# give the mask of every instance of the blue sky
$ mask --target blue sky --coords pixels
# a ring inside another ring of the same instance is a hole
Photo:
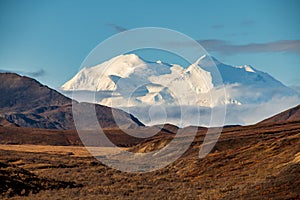
[[[183,33],[197,40],[207,49],[209,53],[225,63],[236,65],[250,64],[257,69],[267,72],[287,85],[300,85],[300,1],[295,0],[243,1],[234,0],[220,1],[186,1],[182,2],[170,1],[119,1],[49,0],[0,0],[0,70],[17,72],[29,75],[52,87],[57,88],[77,73],[83,60],[94,47],[112,35],[124,30],[141,27],[162,27],[172,29]],[[156,60],[155,56],[151,55],[145,59]]]

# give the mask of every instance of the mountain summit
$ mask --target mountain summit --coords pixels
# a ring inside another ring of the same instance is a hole
[[[162,123],[159,118],[158,114],[149,117],[149,108],[155,106],[172,107],[171,112],[165,111],[166,115],[174,119],[166,122],[178,124],[180,116],[180,108],[174,112],[174,107],[181,107],[190,109],[186,112],[193,113],[193,106],[205,109],[217,108],[225,105],[231,110],[242,109],[244,113],[250,106],[253,112],[253,106],[273,102],[279,99],[294,97],[295,99],[286,106],[279,106],[277,111],[275,107],[272,112],[268,112],[255,119],[252,115],[250,121],[243,116],[231,116],[232,112],[228,111],[227,119],[229,124],[245,124],[254,123],[267,117],[299,103],[298,99],[299,95],[268,74],[260,71],[249,65],[237,66],[233,66],[225,64],[210,56],[204,55],[195,62],[186,68],[176,64],[171,65],[163,62],[152,62],[146,61],[133,54],[118,56],[96,66],[82,69],[70,80],[64,84],[61,88],[66,94],[81,92],[81,95],[75,95],[79,101],[90,101],[108,106],[120,108],[132,113],[148,125],[152,125],[156,123]],[[207,125],[197,121],[193,121],[194,116],[191,113],[191,119],[184,119],[184,125]],[[96,98],[90,99],[86,99],[85,93],[91,93]],[[206,110],[202,116],[205,118]]]

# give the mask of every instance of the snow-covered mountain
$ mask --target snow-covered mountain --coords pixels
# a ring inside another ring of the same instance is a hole
[[[209,116],[206,116],[207,110],[227,105],[229,109],[227,114],[226,123],[249,124],[287,108],[297,104],[299,95],[293,90],[287,87],[266,73],[257,70],[250,65],[240,66],[232,66],[224,64],[212,57],[205,55],[201,57],[193,64],[186,68],[176,64],[171,65],[160,61],[154,62],[145,61],[134,54],[128,54],[115,57],[101,64],[91,67],[82,69],[70,80],[64,84],[61,88],[67,96],[72,91],[75,98],[80,101],[92,101],[101,104],[113,107],[121,108],[135,115],[145,124],[150,125],[157,123],[169,122],[184,126],[189,125],[208,125]],[[250,106],[253,112],[253,106],[257,107],[283,98],[296,98],[280,107],[280,110],[273,109],[264,116],[264,114],[255,117],[245,109]],[[240,116],[233,116],[237,109],[257,119],[250,121]],[[194,120],[197,113],[193,111],[196,107],[200,107],[204,110],[202,116],[202,120]],[[186,112],[190,113],[190,119],[181,119],[180,112],[183,107],[186,108]]]
[[[165,104],[172,105],[178,101],[182,104],[189,105],[211,106],[208,99],[199,98],[195,98],[195,96],[208,93],[213,87],[211,74],[196,66],[192,65],[186,69],[178,65],[170,65],[160,62],[148,62],[144,61],[134,54],[129,55],[121,55],[99,65],[89,68],[84,68],[73,78],[62,86],[62,90],[72,90],[95,91],[110,94],[108,97],[104,95],[100,99],[96,99],[98,103],[111,106],[118,105],[118,107],[159,104]]]

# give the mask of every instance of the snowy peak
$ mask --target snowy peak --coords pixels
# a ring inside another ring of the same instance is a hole
[[[128,77],[136,68],[141,67],[145,65],[145,62],[135,54],[129,54],[127,55],[122,55],[115,57],[104,63],[91,68],[92,73],[93,72],[98,71],[101,73],[105,73],[105,75],[112,75],[119,76],[123,78]]]
[[[248,72],[255,73],[257,72],[253,69],[255,68],[253,68],[249,65],[243,65],[245,66],[240,66],[240,68],[241,68]]]
[[[144,94],[150,91],[146,88],[152,88],[151,84],[158,85],[162,88],[177,86],[188,84],[190,88],[186,87],[186,91],[198,94],[203,93],[208,93],[214,88],[224,84],[226,85],[231,84],[249,86],[255,86],[274,87],[284,87],[281,83],[265,73],[258,71],[249,65],[239,66],[233,66],[222,63],[215,58],[208,55],[203,55],[193,64],[186,69],[179,65],[171,65],[161,62],[163,61],[149,62],[143,60],[135,54],[126,54],[117,56],[105,62],[90,68],[84,68],[70,80],[63,85],[61,89],[66,91],[71,90],[104,91],[112,91],[122,93],[122,90],[132,90],[139,85],[145,85],[143,93]],[[139,101],[144,98],[139,97]]]
[[[114,104],[121,106],[127,106],[129,101],[130,106],[143,105],[151,105],[155,103],[166,104],[172,104],[177,101],[182,104],[191,105],[199,104],[205,106],[212,106],[208,96],[195,98],[195,95],[205,94],[214,88],[211,73],[204,70],[197,65],[192,65],[185,69],[179,65],[170,65],[160,61],[154,62],[148,62],[141,59],[137,56],[133,54],[128,55],[121,55],[93,67],[83,69],[69,81],[64,84],[61,89],[66,91],[71,90],[79,90],[105,92],[109,92],[113,93],[110,97],[98,99],[100,103],[110,106]]]
[[[120,55],[116,57],[111,59],[109,62],[109,64],[114,66],[115,65],[121,65],[125,67],[132,68],[132,67],[136,67],[145,63],[141,58],[134,54],[127,54],[123,55]]]
[[[204,54],[206,55],[201,56],[194,64],[195,65],[197,65],[201,67],[214,67],[219,64],[221,64],[221,62],[215,58],[211,56]]]
[[[214,86],[233,84],[248,86],[263,87],[269,87],[273,88],[280,87],[286,87],[280,82],[275,79],[268,74],[260,71],[254,68],[250,65],[236,66],[225,64],[219,61],[213,57],[209,57],[208,55],[204,55],[193,65],[197,65],[205,71],[210,72],[213,78],[213,82]]]
[[[84,68],[69,81],[64,84],[61,88],[63,90],[78,90],[103,91],[107,90],[110,91],[115,90],[117,86],[116,87],[115,81],[111,78],[114,77],[125,78],[132,74],[136,68],[145,66],[145,62],[135,54],[128,54],[124,55],[120,55],[113,58],[101,64],[88,68]]]
[[[193,64],[185,68],[177,64],[170,65],[159,60],[152,62],[145,61],[134,54],[127,54],[114,57],[114,58],[95,66],[82,69],[70,80],[60,88],[64,91],[74,91],[84,95],[77,95],[77,101],[89,101],[86,96],[94,96],[93,102],[112,107],[121,108],[138,117],[144,124],[149,125],[156,123],[164,123],[161,118],[165,114],[172,116],[174,121],[168,122],[179,125],[181,119],[179,114],[182,106],[186,108],[190,108],[191,118],[185,119],[184,125],[199,125],[198,116],[193,114],[199,107],[208,109],[222,107],[222,105],[236,106],[243,108],[249,105],[262,105],[275,99],[295,96],[295,92],[278,81],[269,75],[256,69],[249,65],[235,66],[227,65],[208,55],[203,55]],[[156,118],[154,122],[150,116],[147,109],[153,106],[162,106],[162,108],[171,107],[164,113],[157,114],[151,117]],[[239,123],[244,120],[234,114],[232,123]],[[86,91],[89,95],[85,94]]]

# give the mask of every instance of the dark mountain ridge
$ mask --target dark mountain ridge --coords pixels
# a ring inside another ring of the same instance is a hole
[[[0,94],[1,92],[0,106],[1,112],[8,112],[6,113],[15,112],[21,112],[28,111],[35,108],[42,107],[56,106],[60,106],[68,104],[71,104],[71,99],[62,95],[56,91],[46,86],[41,84],[35,80],[25,76],[21,76],[13,73],[0,73]]]
[[[106,106],[96,105],[88,103],[79,103],[73,100],[46,86],[41,84],[37,81],[28,77],[12,73],[0,73],[0,91],[1,95],[0,102],[0,125],[4,126],[17,126],[34,128],[55,129],[75,129],[75,127],[72,112],[72,103],[78,105],[83,109],[87,106],[95,106],[95,108],[100,125],[104,128],[109,127],[117,127],[115,119],[120,123],[119,125],[126,127],[133,127],[142,126],[144,125],[133,116],[125,112],[118,109],[114,109]]]

